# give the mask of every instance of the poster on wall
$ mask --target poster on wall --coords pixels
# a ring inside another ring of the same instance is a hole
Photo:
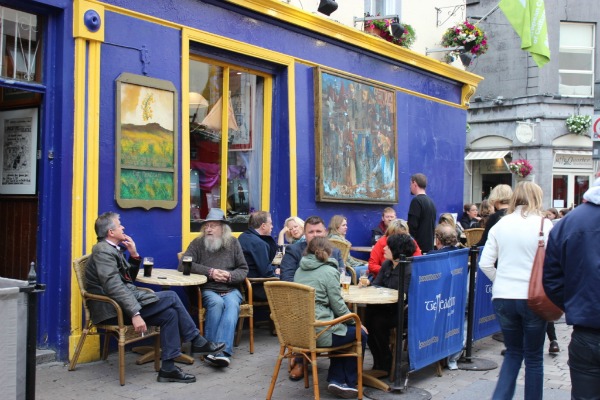
[[[173,209],[177,204],[177,149],[176,145],[177,131],[177,95],[175,87],[171,82],[123,72],[116,80],[116,169],[115,188],[117,204],[124,208],[141,207],[145,209],[156,208]]]
[[[316,200],[325,202],[382,203],[389,204],[398,202],[396,111],[394,90],[359,78],[317,67],[315,67],[315,86]]]
[[[36,163],[38,120],[38,108],[33,108],[0,112],[0,141],[2,145],[2,151],[0,155],[0,165],[2,166],[0,188],[0,194],[31,195],[36,193]]]

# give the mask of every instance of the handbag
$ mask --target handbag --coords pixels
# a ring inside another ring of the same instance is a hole
[[[542,217],[539,236],[538,246],[533,263],[530,280],[528,294],[528,304],[529,308],[546,321],[554,321],[562,317],[563,311],[553,303],[547,296],[544,290],[542,282],[543,274],[543,269],[545,254],[545,246],[543,228],[545,217]]]

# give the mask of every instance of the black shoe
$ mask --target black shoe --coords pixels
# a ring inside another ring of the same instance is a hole
[[[203,356],[217,353],[221,352],[225,347],[225,343],[217,343],[208,341],[202,346],[196,346],[192,345],[192,354],[195,354]]]
[[[230,364],[230,359],[222,353],[218,353],[220,354],[212,355],[207,355],[206,360],[210,362],[212,365],[220,368],[224,368],[229,366]]]
[[[560,351],[559,345],[558,344],[556,340],[554,340],[550,342],[549,349],[549,353],[559,353]]]
[[[506,349],[503,349],[500,354],[503,356],[505,355],[506,351]]]
[[[179,367],[175,367],[176,369],[172,371],[165,371],[161,369],[158,374],[157,381],[160,382],[172,382],[187,383],[191,383],[196,382],[196,376],[183,372]]]

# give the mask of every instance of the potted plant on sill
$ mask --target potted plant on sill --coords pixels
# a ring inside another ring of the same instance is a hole
[[[457,50],[451,51],[451,54],[459,55],[466,53],[475,56],[481,56],[487,51],[489,46],[487,37],[482,29],[475,25],[467,21],[465,21],[447,29],[442,38],[441,45],[444,47],[458,47],[462,46],[464,50]],[[447,57],[448,60],[453,57]]]
[[[511,172],[516,175],[518,180],[522,180],[528,177],[532,173],[533,169],[532,165],[530,164],[528,160],[524,159],[519,159],[509,163],[508,166]]]
[[[391,30],[391,26],[394,21],[393,19],[382,19],[380,20],[374,20],[366,21],[364,25],[364,31],[375,36],[379,36],[387,41],[408,49],[410,48],[416,39],[416,34],[413,27],[411,25],[404,23],[398,23],[403,29],[403,33],[399,38],[395,38],[392,34]],[[369,17],[368,13],[366,16]]]
[[[585,135],[589,130],[591,126],[592,122],[592,117],[589,115],[581,115],[577,114],[577,115],[573,114],[567,118],[565,122],[567,129],[570,133],[581,135]]]

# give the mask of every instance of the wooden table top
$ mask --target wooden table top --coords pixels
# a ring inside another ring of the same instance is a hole
[[[136,279],[139,282],[161,286],[194,286],[201,285],[207,282],[207,277],[203,275],[193,273],[188,276],[184,276],[182,272],[173,269],[153,268],[151,277],[143,277],[143,268],[141,268]]]
[[[345,302],[357,304],[390,304],[397,303],[398,299],[398,290],[371,286],[361,288],[357,285],[350,285],[349,294],[345,294],[342,290],[342,296]]]
[[[349,248],[352,251],[361,252],[365,252],[370,253],[372,250],[372,246],[353,246]]]

